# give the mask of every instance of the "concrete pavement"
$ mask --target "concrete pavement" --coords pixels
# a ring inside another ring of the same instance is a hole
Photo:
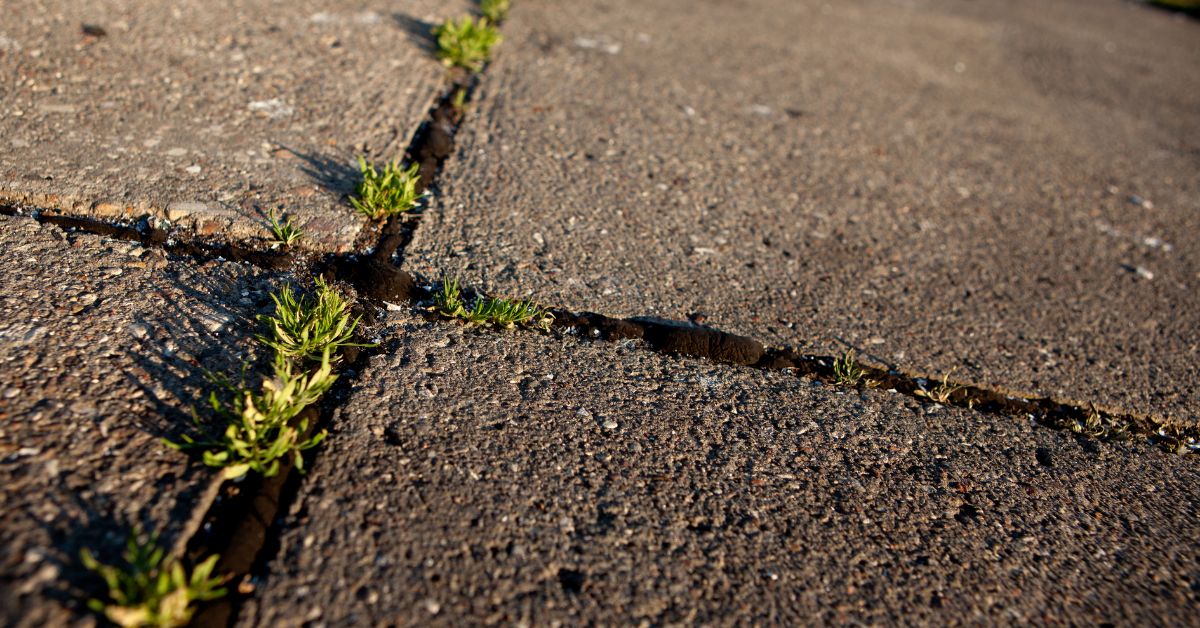
[[[375,357],[335,421],[336,428],[284,520],[279,553],[238,626],[716,626],[1191,625],[1195,618],[1200,567],[1196,557],[1196,458],[1167,455],[1144,445],[1100,444],[1013,419],[920,404],[885,391],[838,389],[789,375],[659,355],[642,349],[571,337],[486,333],[405,316],[390,319],[385,339],[398,349]]]
[[[783,2],[561,5],[531,0],[515,4],[497,60],[481,75],[436,196],[398,262],[425,281],[453,275],[489,293],[618,316],[650,315],[691,321],[817,354],[856,350],[869,361],[1022,394],[1037,394],[1196,423],[1196,314],[1196,24],[1133,3]],[[1172,456],[1144,443],[1105,443],[1009,417],[942,407],[878,389],[823,386],[796,375],[659,355],[638,339],[609,344],[564,329],[495,333],[428,319],[428,303],[391,306],[360,297],[355,305],[378,312],[381,348],[347,394],[324,399],[331,435],[312,455],[239,599],[238,626],[565,625],[1193,625],[1198,603],[1196,456]],[[18,72],[17,90],[0,96],[5,184],[45,208],[172,221],[175,238],[252,236],[270,207],[293,211],[321,250],[352,244],[352,210],[337,203],[354,179],[344,168],[357,150],[388,157],[403,149],[441,75],[424,34],[432,18],[461,13],[464,4],[246,4],[216,6],[118,3],[83,17],[51,4],[22,4],[0,24],[0,65]],[[18,626],[95,625],[82,604],[103,586],[73,560],[84,544],[113,559],[126,526],[142,521],[181,543],[213,494],[210,467],[157,444],[207,389],[199,366],[236,374],[271,291],[316,269],[311,259],[278,274],[216,259],[205,262],[14,218],[0,218],[5,289],[2,488],[4,621]],[[169,200],[209,193],[228,214],[212,224],[168,212]],[[221,125],[221,160],[205,152],[194,119]],[[156,161],[168,138],[192,161],[173,176]],[[285,137],[303,149],[289,152],[259,155],[253,143]],[[149,205],[99,203],[109,189]],[[160,91],[139,114],[135,88]],[[93,179],[110,148],[117,170]],[[411,85],[379,61],[398,57]],[[143,139],[158,118],[173,125]],[[78,31],[81,18],[106,30]]]
[[[1200,114],[1197,23],[1135,3],[1066,1],[1049,3],[879,2],[619,3],[581,7],[543,3],[521,4],[506,27],[512,45],[486,74],[447,177],[446,193],[413,239],[407,268],[427,274],[454,273],[493,292],[615,315],[704,316],[713,326],[816,353],[839,354],[852,347],[875,362],[938,379],[945,375],[993,388],[1194,423],[1200,407],[1197,240],[1199,140],[1193,120]]]
[[[0,92],[0,199],[108,219],[153,217],[197,235],[239,239],[266,236],[268,211],[290,216],[309,235],[300,245],[319,251],[348,251],[363,223],[346,198],[357,181],[357,154],[385,161],[403,152],[440,89],[444,68],[431,56],[428,29],[431,23],[466,10],[466,3],[432,1],[279,3],[257,0],[222,7],[200,1],[125,0],[81,7],[75,2],[8,1],[0,18],[0,71],[9,87]]]

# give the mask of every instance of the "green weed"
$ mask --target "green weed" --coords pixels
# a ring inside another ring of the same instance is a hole
[[[391,162],[383,165],[382,173],[376,170],[375,163],[367,162],[361,154],[358,158],[359,167],[363,180],[354,188],[358,198],[352,198],[351,203],[360,212],[372,220],[379,220],[414,208],[418,197],[415,187],[419,178],[418,171],[419,165],[414,163],[406,171],[399,166],[399,156]]]
[[[270,244],[281,244],[287,246],[291,245],[305,235],[300,229],[294,227],[290,217],[285,225],[280,225],[274,216],[273,209],[269,211],[270,227],[274,239],[267,242]]]
[[[330,355],[331,346],[323,350],[320,368],[311,374],[294,373],[294,362],[278,352],[274,363],[275,377],[262,381],[260,394],[246,389],[243,385],[235,387],[221,375],[209,375],[212,381],[234,393],[236,401],[227,409],[214,392],[210,393],[209,402],[216,414],[229,422],[221,436],[211,436],[201,425],[193,412],[193,417],[203,436],[199,441],[183,434],[184,443],[174,443],[164,439],[165,444],[176,449],[204,449],[203,460],[208,466],[223,467],[225,478],[232,479],[254,470],[270,478],[278,473],[281,458],[292,454],[297,469],[303,472],[302,452],[317,445],[327,435],[325,430],[301,442],[300,435],[307,430],[307,418],[296,427],[288,424],[304,407],[316,401],[338,378],[331,374]]]
[[[469,16],[464,16],[457,22],[449,18],[443,23],[430,31],[438,38],[438,57],[446,67],[461,67],[476,72],[480,71],[482,67],[490,58],[491,48],[504,40],[487,16],[482,17],[477,21]]]
[[[258,341],[287,357],[304,357],[317,360],[327,347],[333,351],[346,346],[373,346],[349,343],[359,319],[350,322],[349,307],[335,291],[330,289],[319,276],[316,280],[317,290],[315,296],[302,296],[298,301],[289,286],[285,286],[279,296],[271,295],[276,305],[274,316],[258,315],[258,320],[270,326],[270,335],[255,335]]]
[[[858,384],[863,375],[862,369],[855,364],[854,357],[854,350],[849,348],[842,358],[834,358],[833,362],[833,366],[835,377],[835,382],[839,385],[845,385],[852,386]]]
[[[211,556],[194,569],[189,580],[180,562],[172,557],[164,561],[164,549],[157,547],[157,534],[152,534],[146,542],[139,541],[137,530],[132,530],[127,541],[127,551],[122,554],[125,564],[118,566],[101,565],[86,547],[79,552],[82,564],[88,569],[99,574],[108,585],[110,604],[94,598],[87,603],[91,609],[102,614],[115,624],[127,628],[153,627],[158,628],[173,628],[187,624],[194,610],[190,606],[193,601],[211,600],[226,595],[226,589],[218,587],[223,579],[211,577],[211,573],[218,559],[218,555]]]
[[[463,299],[457,277],[453,281],[444,277],[442,290],[434,295],[436,305],[447,316],[462,319],[477,325],[486,326],[494,326],[509,329],[519,325],[547,330],[554,319],[553,315],[539,306],[531,299],[524,302],[478,296],[472,309],[468,309]]]
[[[484,17],[494,24],[501,22],[506,18],[511,5],[510,0],[481,0],[480,5],[480,10]]]

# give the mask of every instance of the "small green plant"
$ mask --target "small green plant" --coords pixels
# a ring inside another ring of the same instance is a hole
[[[481,0],[480,5],[480,10],[484,17],[494,24],[502,21],[506,18],[511,5],[510,0]]]
[[[466,89],[460,88],[456,90],[451,102],[452,107],[456,110],[461,112],[463,110],[467,93]]]
[[[848,349],[842,358],[834,358],[833,365],[835,380],[838,385],[845,385],[852,386],[857,384],[861,379],[863,375],[863,371],[855,362],[853,349]]]
[[[285,225],[280,225],[275,217],[273,209],[269,211],[270,227],[274,239],[267,242],[270,244],[281,244],[287,246],[291,245],[305,235],[301,230],[293,226],[290,216]]]
[[[123,554],[125,565],[117,566],[101,565],[88,548],[83,548],[80,553],[82,564],[88,569],[99,574],[108,585],[110,604],[94,598],[87,603],[90,608],[120,626],[127,628],[153,627],[158,628],[173,628],[187,624],[194,610],[190,606],[193,601],[211,600],[226,595],[226,589],[218,587],[223,583],[220,577],[211,577],[211,573],[218,559],[218,555],[211,556],[194,569],[189,580],[180,562],[171,556],[164,560],[164,550],[157,546],[157,534],[151,534],[146,542],[140,542],[138,530],[134,529],[129,534],[127,549]]]
[[[434,295],[436,305],[447,316],[462,319],[477,325],[486,326],[492,325],[508,329],[521,325],[547,330],[554,319],[552,314],[535,304],[532,299],[523,302],[484,297],[476,298],[473,308],[468,309],[463,299],[457,277],[452,281],[448,278],[444,278],[441,292]]]
[[[438,39],[438,57],[446,67],[461,67],[476,72],[480,71],[482,67],[490,58],[490,49],[504,40],[487,16],[476,21],[471,16],[464,16],[457,22],[449,18],[431,31]]]
[[[956,369],[952,368],[943,378],[941,382],[932,390],[928,390],[922,387],[915,391],[914,394],[924,396],[937,403],[943,404],[947,404],[954,393],[964,388],[962,386],[952,385],[948,384],[948,377]]]
[[[165,444],[176,449],[204,449],[203,460],[208,466],[223,467],[225,478],[233,479],[253,470],[271,478],[278,473],[281,458],[292,454],[296,468],[303,473],[302,452],[319,444],[327,434],[325,430],[301,442],[300,435],[308,429],[307,419],[302,420],[298,426],[289,425],[289,421],[331,387],[337,377],[331,374],[330,349],[327,345],[323,352],[320,367],[311,374],[294,373],[294,362],[278,352],[274,363],[275,377],[262,381],[260,394],[241,386],[235,387],[221,375],[208,375],[212,381],[234,393],[236,401],[227,409],[214,392],[210,393],[209,402],[216,414],[229,422],[221,436],[211,436],[200,424],[194,412],[193,417],[197,427],[203,435],[200,441],[183,434],[184,443],[174,443],[164,439]]]
[[[449,317],[465,317],[465,304],[461,297],[461,291],[457,276],[452,282],[449,277],[444,277],[441,291],[434,294],[435,303],[440,310]]]
[[[360,212],[372,220],[379,220],[403,212],[408,211],[415,207],[418,196],[416,192],[419,164],[414,163],[407,170],[400,168],[398,156],[391,162],[383,165],[382,173],[376,170],[374,163],[368,162],[361,154],[358,158],[359,167],[363,180],[354,188],[358,198],[352,198],[351,203]]]
[[[270,327],[270,335],[256,335],[255,338],[278,353],[288,357],[304,357],[317,360],[328,347],[333,351],[346,346],[373,346],[349,343],[359,319],[351,322],[348,304],[318,276],[316,280],[317,288],[315,296],[302,296],[298,301],[289,286],[285,286],[278,296],[270,295],[277,307],[273,316],[259,315],[257,319]]]

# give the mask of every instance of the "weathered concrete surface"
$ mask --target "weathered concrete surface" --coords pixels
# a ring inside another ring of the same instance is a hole
[[[205,399],[214,386],[203,377],[203,367],[236,379],[245,361],[254,359],[257,302],[268,311],[274,307],[265,294],[278,288],[276,278],[254,268],[213,262],[205,269],[188,260],[168,260],[135,244],[40,225],[30,218],[0,218],[0,361],[0,549],[0,624],[7,626],[84,626],[95,622],[84,604],[89,597],[104,597],[104,583],[80,566],[79,549],[89,547],[109,565],[117,562],[130,526],[162,530],[162,542],[170,548],[206,508],[205,497],[217,473],[194,457],[165,447],[160,439],[191,425],[190,405],[207,418]]]
[[[427,216],[411,247],[408,267],[436,279],[443,271],[502,295],[533,295],[549,303],[617,315],[700,316],[728,331],[828,355],[853,347],[867,359],[929,376],[955,378],[995,388],[1194,422],[1200,414],[1200,187],[1200,23],[1121,1],[977,2],[941,0],[901,3],[868,0],[728,3],[663,1],[577,5],[532,1],[515,4],[502,57],[485,74],[449,170],[441,204]]]
[[[64,0],[11,0],[0,14],[0,139],[0,197],[73,213],[110,218],[153,215],[204,235],[222,233],[237,238],[267,235],[267,211],[289,215],[309,236],[300,244],[320,250],[343,250],[351,244],[363,221],[344,198],[357,180],[356,155],[363,151],[378,161],[402,153],[440,87],[444,70],[430,51],[428,23],[467,10],[465,2],[424,0],[350,2],[339,0],[282,3],[263,0],[236,2],[120,0],[82,5]],[[104,37],[86,35],[81,25],[102,27]]]
[[[632,340],[620,346],[526,333],[476,335],[448,323],[404,322],[400,314],[385,342],[400,349],[375,357],[340,413],[285,522],[279,556],[240,619],[239,626],[717,626],[1194,625],[1199,599],[1197,458],[1166,455],[1148,446],[1095,443],[1019,421],[957,410],[936,410],[883,391],[843,391],[787,375],[654,354]]]

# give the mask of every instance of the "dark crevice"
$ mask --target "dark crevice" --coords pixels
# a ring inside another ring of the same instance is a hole
[[[194,564],[213,554],[220,554],[214,573],[226,574],[229,595],[200,604],[189,625],[193,628],[224,628],[234,624],[241,606],[269,572],[268,564],[280,549],[281,519],[296,497],[303,475],[296,472],[291,458],[281,460],[279,474],[270,478],[250,473],[240,482],[226,481],[221,488],[220,495],[207,512],[200,530],[189,540],[187,557]],[[371,356],[384,352],[381,348],[345,347],[342,352],[342,368],[337,382],[318,404],[307,406],[291,423],[298,427],[302,420],[309,421],[300,441],[331,426],[336,409],[352,392],[353,376],[367,367]],[[304,456],[306,469],[324,448],[324,444],[306,452]]]
[[[302,476],[294,471],[291,461],[284,461],[276,478],[248,477],[240,483],[228,481],[221,487],[221,497],[210,507],[200,531],[189,541],[189,557],[194,563],[212,554],[221,555],[215,572],[228,574],[229,596],[201,604],[189,625],[195,628],[224,628],[235,625],[241,605],[269,573],[268,563],[280,551],[281,513],[286,513],[298,493]],[[393,215],[379,230],[379,240],[371,253],[329,256],[312,264],[312,274],[328,281],[339,280],[353,284],[363,303],[352,313],[368,326],[375,320],[371,301],[401,303],[425,299],[429,294],[415,283],[411,276],[397,266],[420,221],[420,212]],[[458,105],[466,104],[476,76],[451,73],[443,97],[437,101],[428,119],[415,135],[407,156],[410,163],[419,163],[418,192],[433,191],[440,168],[453,151],[453,136],[463,118],[464,107],[454,105],[455,96],[464,91]],[[333,389],[322,398],[321,408],[306,407],[309,434],[331,425],[336,408],[351,394],[352,378],[342,376]],[[350,364],[341,373],[352,376],[366,368],[369,356],[384,352],[381,348],[346,347],[342,350],[343,361]],[[324,444],[305,453],[306,467],[324,449]]]
[[[137,242],[143,246],[159,248],[171,254],[194,258],[200,261],[219,258],[229,261],[249,263],[270,270],[279,271],[291,268],[296,261],[296,256],[290,252],[260,251],[228,243],[215,244],[201,241],[177,241],[168,231],[151,227],[147,223],[138,228],[108,223],[94,219],[53,214],[43,211],[25,211],[20,207],[10,204],[0,204],[0,214],[10,216],[29,216],[43,224],[49,224],[68,230],[99,235],[127,241]]]
[[[857,364],[860,371],[855,381],[849,384],[839,382],[834,365],[837,357],[803,354],[789,348],[776,349],[763,346],[759,341],[690,323],[647,317],[616,319],[599,314],[552,309],[555,327],[576,328],[585,337],[609,340],[644,339],[654,350],[668,354],[705,358],[715,361],[788,372],[827,384],[875,388],[916,398],[923,403],[960,407],[986,413],[1018,417],[1060,430],[1068,430],[1103,440],[1125,440],[1141,437],[1166,450],[1181,453],[1188,452],[1187,442],[1200,440],[1200,428],[1165,424],[1152,418],[1099,410],[1094,405],[1084,407],[1044,398],[1015,396],[967,384],[933,381],[892,370]]]

